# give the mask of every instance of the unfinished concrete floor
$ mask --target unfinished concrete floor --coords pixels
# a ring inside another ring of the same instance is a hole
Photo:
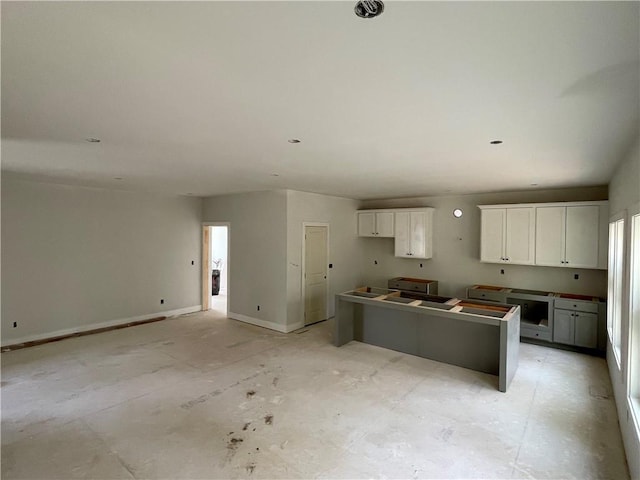
[[[498,392],[496,377],[356,342],[337,348],[330,344],[332,323],[326,322],[287,336],[227,319],[218,313],[207,312],[2,354],[2,478],[423,478],[628,478],[606,364],[601,358],[523,344],[519,369],[507,394]]]

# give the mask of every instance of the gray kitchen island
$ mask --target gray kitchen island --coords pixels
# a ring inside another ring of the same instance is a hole
[[[517,369],[520,337],[520,306],[478,301],[460,300],[453,298],[433,297],[433,301],[407,297],[399,291],[366,287],[335,295],[337,306],[334,339],[334,344],[339,347],[354,340],[498,376],[498,389],[505,393]]]

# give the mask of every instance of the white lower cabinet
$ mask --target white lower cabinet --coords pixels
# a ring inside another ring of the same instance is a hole
[[[422,258],[424,259],[432,257],[432,233],[433,211],[432,207],[423,209],[406,211],[396,211],[395,216],[395,256],[407,258]]]

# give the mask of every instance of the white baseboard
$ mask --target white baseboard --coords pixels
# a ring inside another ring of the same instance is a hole
[[[288,326],[273,322],[271,322],[240,314],[234,313],[229,311],[227,315],[229,319],[230,318],[238,320],[254,325],[266,328],[277,331],[283,333],[288,333],[298,329],[305,325],[303,324]]]
[[[201,311],[201,305],[194,306],[142,315],[138,316],[113,320],[70,328],[16,338],[3,339],[0,345],[1,347],[23,343],[48,339],[102,328],[116,326],[150,319],[161,316],[170,317]]]

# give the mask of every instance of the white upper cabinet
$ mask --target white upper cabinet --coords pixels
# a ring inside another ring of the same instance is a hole
[[[372,211],[362,211],[358,212],[358,235],[366,237],[394,237],[394,211]]]
[[[481,262],[504,263],[534,265],[535,241],[535,209],[531,207],[519,207],[497,208],[481,206]]]
[[[500,263],[504,261],[504,244],[506,209],[502,208],[481,209],[481,252],[480,256],[482,262]]]
[[[536,265],[567,267],[572,268],[602,268],[599,251],[601,242],[606,242],[606,236],[600,239],[600,205],[575,205],[546,207],[542,206],[536,208]]]
[[[599,207],[597,206],[577,206],[567,207],[566,216],[565,245],[565,264],[570,267],[577,268],[598,268],[598,255],[599,237],[598,233]]]
[[[565,248],[564,234],[566,219],[565,215],[566,211],[566,207],[537,207],[536,212],[536,264],[546,266],[564,266],[564,246]]]
[[[376,215],[377,236],[384,237],[394,237],[394,212],[378,212]]]
[[[395,214],[395,256],[409,258],[431,258],[433,247],[432,243],[433,212],[433,208],[422,208],[422,209],[398,211]]]
[[[532,204],[481,205],[481,240],[480,257],[483,262],[578,268],[607,269],[608,222],[608,201],[594,201],[592,202],[571,202]]]
[[[506,210],[505,257],[508,263],[531,265],[535,263],[535,209],[530,207],[512,208]]]

